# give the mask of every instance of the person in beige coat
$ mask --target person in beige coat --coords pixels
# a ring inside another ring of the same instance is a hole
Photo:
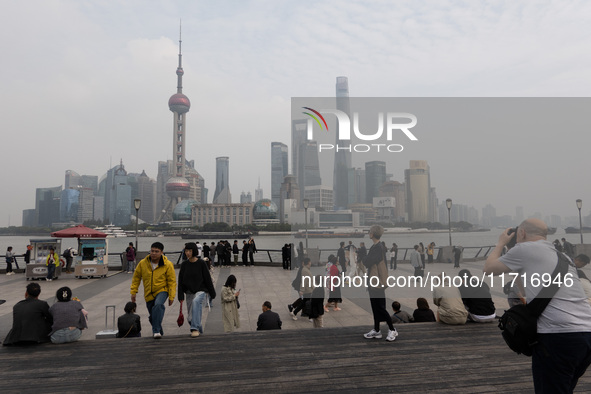
[[[238,297],[240,293],[240,290],[236,291],[237,278],[233,275],[229,275],[222,289],[222,294],[221,298],[224,330],[226,332],[231,332],[236,328],[240,328],[240,321],[238,309]]]
[[[454,325],[461,325],[466,323],[468,314],[462,301],[461,295],[457,287],[454,286],[450,283],[446,283],[450,286],[444,286],[447,284],[442,280],[442,286],[435,287],[433,291],[433,301],[436,306],[438,306],[437,317],[437,321],[447,324]],[[442,278],[443,274],[438,277]]]

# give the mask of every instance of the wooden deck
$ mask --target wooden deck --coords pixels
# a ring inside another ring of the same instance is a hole
[[[361,336],[369,327],[354,327],[237,333],[222,335],[206,335],[193,339],[188,336],[166,336],[160,340],[149,338],[92,340],[63,345],[48,344],[30,347],[0,347],[0,369],[2,373],[2,392],[76,392],[304,392],[329,391],[360,392],[421,392],[430,391],[442,393],[533,392],[533,386],[530,369],[531,358],[515,355],[505,345],[495,324],[452,327],[434,323],[398,325],[400,335],[394,343],[383,340],[366,340]],[[589,371],[579,382],[577,392],[591,392],[591,374]]]

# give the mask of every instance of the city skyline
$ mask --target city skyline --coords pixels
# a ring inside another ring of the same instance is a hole
[[[66,2],[1,2],[0,11],[5,17],[1,38],[5,56],[0,75],[3,91],[0,98],[5,114],[0,121],[6,147],[0,159],[2,184],[8,189],[0,205],[0,226],[19,225],[23,210],[35,207],[35,189],[63,185],[63,171],[71,169],[81,174],[103,174],[122,159],[131,172],[156,176],[160,160],[173,160],[170,150],[170,112],[164,105],[171,92],[170,68],[178,59],[178,20],[183,17],[183,68],[191,78],[183,82],[191,97],[191,116],[187,124],[186,158],[195,159],[195,168],[203,177],[211,195],[214,189],[215,157],[228,156],[233,160],[229,175],[233,191],[255,190],[259,176],[262,187],[270,197],[269,142],[278,141],[290,145],[290,97],[333,96],[335,77],[347,76],[352,97],[586,97],[589,62],[586,15],[591,12],[590,4],[573,2],[534,4],[508,3],[499,8],[487,2],[400,3],[395,7],[372,1],[342,3],[327,1],[316,4],[313,11],[305,4],[280,5],[271,2],[261,9],[260,3],[210,4],[184,1],[146,6],[133,3]],[[446,198],[481,209],[491,203],[500,215],[514,215],[516,206],[524,206],[526,217],[540,211],[545,215],[576,216],[575,199],[583,199],[583,216],[591,212],[591,188],[581,178],[591,163],[586,151],[589,135],[564,125],[544,135],[528,132],[499,133],[504,139],[496,140],[494,134],[459,134],[453,129],[444,130],[445,139],[438,139],[442,152],[427,155],[419,149],[401,154],[398,161],[428,160],[439,200]],[[402,181],[404,165],[388,169],[394,180]],[[465,170],[457,171],[451,163],[460,157],[467,162]],[[315,15],[332,15],[320,25]],[[322,174],[323,185],[333,179]]]

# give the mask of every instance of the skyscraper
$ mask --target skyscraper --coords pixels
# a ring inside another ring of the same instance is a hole
[[[216,157],[216,187],[213,200],[213,204],[231,204],[231,195],[229,185],[229,157]]]
[[[395,200],[394,216],[394,220],[398,222],[402,222],[406,221],[406,189],[405,184],[401,183],[397,181],[386,181],[380,188],[379,197],[393,197]]]
[[[279,208],[280,204],[280,193],[281,185],[285,176],[288,174],[288,146],[280,142],[271,142],[271,199]]]
[[[386,180],[386,163],[383,161],[370,161],[365,163],[366,194],[366,203],[372,203],[374,197],[379,197],[380,188]]]
[[[409,222],[429,222],[433,216],[431,212],[432,206],[431,204],[432,200],[430,194],[431,190],[430,183],[430,170],[427,161],[422,160],[411,160],[409,164],[410,168],[405,170],[405,179],[407,194],[406,198],[407,204],[408,218]]]
[[[300,156],[297,182],[301,190],[303,190],[307,187],[312,186],[318,186],[322,184],[320,174],[317,141],[306,141],[301,143],[299,149],[299,156]]]
[[[171,96],[168,102],[169,108],[173,113],[173,168],[167,168],[170,174],[172,169],[172,177],[166,181],[166,192],[168,196],[168,201],[159,219],[165,217],[170,218],[173,210],[178,202],[189,197],[191,187],[185,176],[185,149],[186,115],[190,108],[190,101],[188,97],[182,93],[182,79],[184,72],[182,66],[182,52],[181,48],[182,40],[179,32],[179,43],[178,66],[176,70],[177,80],[177,92]]]
[[[60,198],[62,189],[61,185],[56,187],[48,188],[37,188],[36,191],[35,216],[36,218],[35,222],[36,226],[42,226],[49,227],[54,223],[59,221],[60,207]]]
[[[284,181],[281,186],[280,207],[280,221],[283,223],[285,219],[287,209],[298,208],[298,203],[301,199],[300,193],[300,189],[298,185],[294,176],[289,173],[284,179]],[[286,206],[286,200],[295,200],[293,205]]]
[[[263,190],[260,186],[260,178],[259,176],[258,182],[258,186],[255,190],[255,202],[257,202],[263,199],[264,197]]]
[[[348,172],[351,167],[351,152],[344,149],[340,149],[335,154],[333,180],[333,185],[335,209],[346,209],[349,203],[348,198]],[[347,77],[342,76],[337,78],[336,85],[336,99],[337,109],[350,115],[349,90]],[[338,138],[339,134],[338,125],[337,121],[337,131],[335,134],[335,147],[339,142]]]
[[[292,152],[292,162],[291,173],[298,179],[299,175],[298,171],[300,167],[299,160],[300,162],[300,145],[307,141],[307,120],[304,119],[292,120],[291,150]]]
[[[366,202],[366,175],[364,169],[356,168],[350,168],[348,171],[348,204],[357,204]]]

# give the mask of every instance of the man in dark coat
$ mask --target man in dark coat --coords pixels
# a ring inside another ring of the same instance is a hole
[[[281,329],[282,323],[281,319],[277,313],[271,311],[272,306],[269,301],[265,301],[262,306],[263,313],[259,315],[257,323],[257,330],[268,330]]]
[[[36,344],[49,341],[49,335],[53,321],[51,314],[49,312],[49,305],[44,301],[38,300],[41,289],[38,283],[31,283],[26,286],[25,299],[17,303],[13,308],[13,325],[2,345]]]
[[[345,242],[340,242],[340,247],[337,251],[337,256],[339,264],[340,264],[342,269],[342,273],[344,273],[347,271],[346,260],[345,251],[345,247],[344,249]]]

